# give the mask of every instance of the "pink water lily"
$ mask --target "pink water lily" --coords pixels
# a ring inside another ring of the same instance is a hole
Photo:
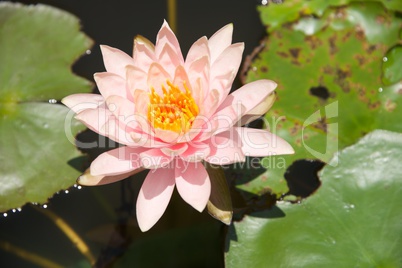
[[[93,161],[88,172],[79,178],[79,183],[85,185],[98,185],[118,181],[145,169],[150,169],[139,193],[136,206],[137,220],[141,230],[145,231],[151,228],[163,214],[168,204],[175,186],[183,200],[199,211],[203,211],[209,199],[211,191],[211,183],[203,162],[220,165],[244,161],[246,156],[262,156],[293,153],[291,146],[285,141],[266,130],[252,129],[241,126],[265,113],[270,106],[270,101],[266,101],[276,88],[276,83],[269,80],[260,80],[247,84],[230,94],[229,93],[240,64],[244,47],[243,43],[232,44],[232,24],[227,25],[215,33],[211,38],[201,37],[191,47],[184,60],[178,41],[168,24],[164,22],[157,36],[155,45],[142,36],[137,36],[134,41],[133,57],[117,49],[105,45],[101,46],[106,72],[97,73],[93,76],[101,94],[77,94],[66,97],[61,101],[76,113],[76,118],[82,122],[92,130],[125,146],[103,153]]]

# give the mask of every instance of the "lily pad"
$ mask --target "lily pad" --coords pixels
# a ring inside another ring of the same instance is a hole
[[[43,5],[28,6],[3,2],[0,6],[0,160],[0,211],[22,206],[27,202],[43,203],[55,192],[70,186],[74,183],[85,158],[75,147],[74,136],[85,127],[72,119],[71,112],[65,107],[55,102],[68,94],[91,91],[92,83],[71,73],[71,64],[92,45],[92,41],[81,32],[78,19],[71,14],[55,8]]]
[[[381,130],[377,130],[362,138],[358,143],[343,150],[330,162],[340,163],[335,167],[328,164],[320,173],[322,185],[316,193],[299,204],[281,203],[269,210],[247,216],[240,222],[234,223],[230,228],[227,239],[226,265],[233,268],[238,267],[402,267],[402,257],[400,250],[402,243],[402,226],[400,222],[402,215],[402,171],[400,167],[400,157],[402,153],[402,134]]]
[[[277,99],[270,112],[265,115],[265,125],[274,133],[291,143],[296,153],[290,156],[275,156],[264,159],[274,162],[285,161],[285,165],[267,167],[267,171],[261,174],[251,183],[241,188],[256,193],[272,181],[282,179],[286,169],[296,160],[305,159],[318,159],[327,163],[338,150],[353,144],[362,136],[375,129],[385,129],[402,132],[402,114],[402,81],[396,81],[391,85],[384,85],[381,80],[382,74],[383,58],[389,49],[399,42],[399,33],[402,23],[402,19],[392,11],[386,10],[381,3],[372,1],[363,3],[353,2],[346,6],[326,9],[322,17],[287,25],[271,32],[267,39],[265,39],[263,48],[252,62],[247,73],[246,82],[262,79],[271,79],[278,82]],[[303,3],[319,3],[319,1],[303,1]],[[286,3],[300,3],[297,1],[286,1]],[[267,14],[262,11],[261,15],[263,19]],[[267,178],[263,184],[261,178]]]
[[[343,6],[355,2],[374,2],[381,3],[386,9],[397,11],[402,11],[402,2],[399,0],[367,0],[363,1],[359,0],[312,0],[308,1],[302,0],[288,0],[280,4],[274,4],[266,6],[260,6],[258,9],[261,14],[262,23],[267,26],[270,32],[281,27],[287,23],[296,21],[304,16],[316,16],[321,17],[325,12],[325,11],[331,7]]]

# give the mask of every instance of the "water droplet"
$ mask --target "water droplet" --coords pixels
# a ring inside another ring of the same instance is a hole
[[[77,187],[79,190],[83,188],[82,187],[81,185],[77,185],[79,186]]]
[[[383,62],[387,62],[388,58],[387,57],[383,57]]]
[[[17,210],[16,209],[12,209],[12,211],[14,214]]]
[[[381,87],[377,90],[380,92],[384,91],[383,90],[383,88]]]
[[[263,5],[267,5],[268,4],[268,0],[262,0],[261,3]]]
[[[88,51],[87,49],[85,53],[88,55],[92,54],[91,53],[91,50],[88,49]]]
[[[49,99],[48,103],[49,102],[50,104],[54,104],[58,102],[57,101],[56,99]]]
[[[65,194],[68,194],[70,192],[67,190],[65,190]]]
[[[18,212],[21,212],[23,210],[21,208],[17,208]]]
[[[345,208],[348,213],[350,210],[355,208],[355,205],[353,204],[345,204],[344,206],[344,210]]]
[[[9,215],[7,213],[3,213],[3,216],[6,217]]]
[[[47,204],[44,204],[43,207],[44,208],[46,209],[48,207]]]

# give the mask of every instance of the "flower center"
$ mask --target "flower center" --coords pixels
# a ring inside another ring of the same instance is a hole
[[[179,133],[186,132],[190,129],[195,118],[199,114],[199,109],[190,91],[184,82],[183,85],[186,91],[187,92],[182,92],[178,87],[174,85],[169,81],[167,81],[168,86],[168,90],[162,85],[163,96],[158,95],[152,87],[151,92],[149,95],[150,101],[148,108],[148,119],[154,128],[173,131]]]

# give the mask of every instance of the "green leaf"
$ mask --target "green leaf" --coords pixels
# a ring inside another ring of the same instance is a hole
[[[298,159],[318,159],[327,163],[337,150],[354,143],[365,134],[375,129],[385,129],[402,132],[402,116],[402,81],[395,78],[392,85],[383,85],[381,80],[383,63],[383,58],[389,49],[399,42],[399,33],[402,23],[402,19],[393,12],[385,9],[382,4],[374,1],[365,3],[353,2],[347,6],[336,8],[328,7],[321,18],[303,19],[273,31],[265,41],[264,47],[249,67],[246,82],[262,79],[271,79],[278,83],[277,94],[278,98],[271,110],[265,117],[265,125],[274,133],[291,143],[296,153],[289,156],[277,156],[264,158],[272,162],[285,162],[285,165],[270,167],[256,179],[265,178],[268,184],[283,178],[286,168]],[[319,1],[293,1],[310,7],[313,2],[318,5]],[[262,188],[251,187],[241,187],[257,194]],[[399,67],[392,64],[395,73]],[[267,14],[262,11],[261,15],[264,19]],[[390,56],[391,64],[394,57]]]
[[[79,31],[80,26],[78,19],[66,12],[44,5],[28,6],[3,2],[0,6],[0,146],[0,211],[22,206],[27,202],[43,203],[54,193],[73,184],[83,168],[85,158],[74,146],[74,136],[85,127],[73,120],[71,112],[65,107],[53,102],[69,94],[90,91],[92,86],[90,82],[73,74],[71,70],[71,64],[91,46],[92,41]]]
[[[314,15],[318,17],[322,16],[328,8],[343,6],[355,2],[365,2],[362,4],[373,4],[368,2],[375,2],[382,5],[389,10],[402,11],[402,2],[399,0],[367,0],[363,1],[359,0],[312,0],[308,1],[302,0],[287,0],[280,4],[271,4],[267,6],[260,6],[258,9],[261,14],[261,19],[264,25],[268,27],[269,32],[279,28],[288,23],[294,22],[304,16]]]
[[[229,250],[226,256],[226,265],[233,268],[238,267],[402,267],[402,257],[400,250],[402,243],[402,226],[400,222],[402,214],[402,171],[400,167],[400,157],[402,153],[402,134],[378,130],[367,135],[356,144],[345,149],[332,160],[331,164],[340,163],[335,167],[328,164],[321,172],[322,185],[316,193],[299,204],[282,203],[270,210],[246,216],[241,222],[237,222],[230,228],[227,243]]]

